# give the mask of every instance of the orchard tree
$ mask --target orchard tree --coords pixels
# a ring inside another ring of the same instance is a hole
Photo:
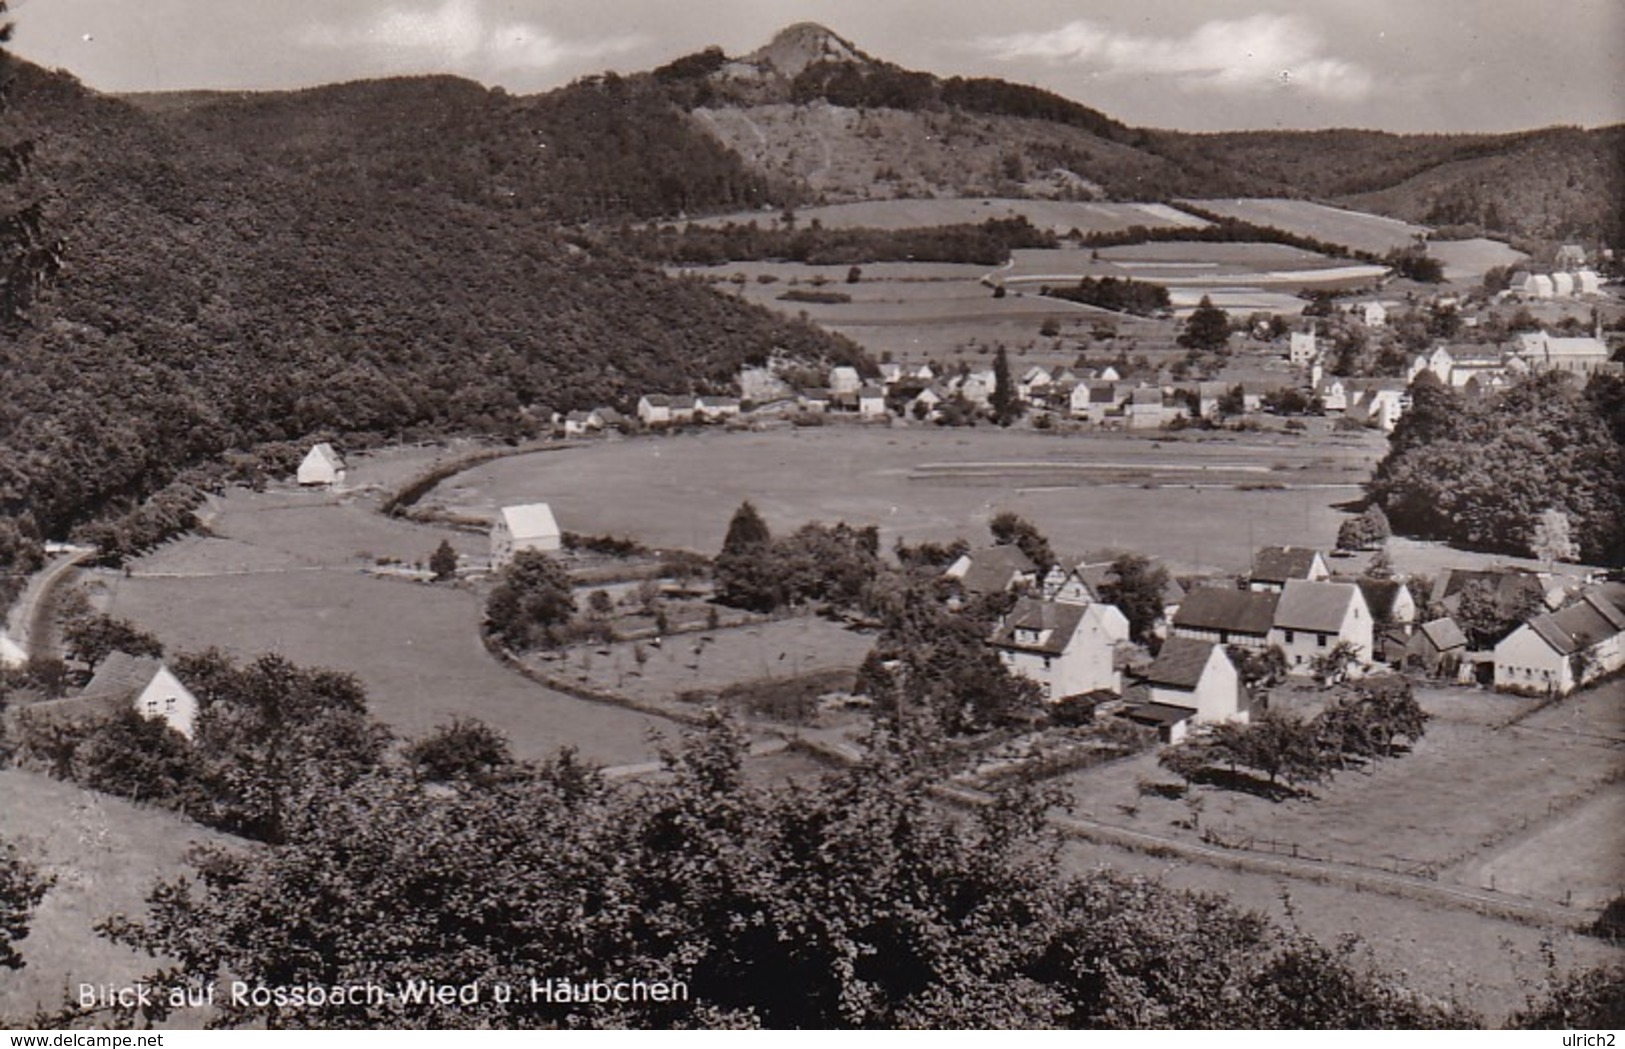
[[[1041,573],[1056,564],[1057,560],[1046,537],[1030,522],[1011,511],[1002,511],[989,520],[990,531],[996,545],[1015,545],[1036,565]]]
[[[1539,514],[1531,531],[1530,545],[1531,555],[1537,559],[1547,562],[1548,566],[1558,561],[1569,562],[1577,560],[1579,556],[1578,544],[1572,539],[1569,515],[1556,508],[1548,508]]]
[[[438,582],[454,578],[458,566],[459,556],[448,540],[443,539],[431,556],[428,563],[429,568],[433,575],[433,579]]]
[[[541,551],[521,550],[516,552],[511,563],[502,572],[499,583],[488,599],[486,609],[486,630],[508,647],[517,650],[529,648],[546,638],[550,629],[567,623],[577,610],[568,573],[558,561]]]
[[[1181,347],[1201,352],[1222,352],[1227,348],[1230,332],[1230,323],[1228,313],[1212,304],[1210,297],[1204,295],[1185,323],[1184,328],[1177,341]]]
[[[1144,644],[1151,636],[1156,623],[1163,617],[1165,605],[1164,595],[1169,583],[1169,574],[1166,568],[1139,554],[1127,553],[1115,559],[1100,592],[1101,600],[1117,607],[1128,620],[1131,638]]]
[[[155,636],[136,627],[130,621],[93,611],[88,611],[68,619],[63,628],[63,638],[67,655],[85,664],[88,670],[92,671],[114,652],[123,652],[133,656],[163,657],[164,647]]]

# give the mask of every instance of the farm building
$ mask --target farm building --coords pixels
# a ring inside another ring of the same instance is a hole
[[[1497,688],[1563,695],[1603,674],[1625,667],[1625,613],[1597,591],[1587,591],[1573,604],[1558,611],[1537,615],[1496,645],[1494,652],[1494,681]]]
[[[886,416],[887,412],[884,389],[878,386],[867,385],[860,388],[858,392],[858,413],[865,418],[878,418]]]
[[[1129,637],[1128,621],[1115,606],[1096,603],[1083,605],[1024,598],[1003,618],[990,643],[1009,672],[1038,683],[1047,702],[1098,690],[1121,692],[1121,676],[1115,666],[1115,646]]]
[[[647,394],[640,397],[637,407],[637,416],[645,426],[668,424],[673,420],[671,411],[672,397],[660,394]]]
[[[1254,591],[1281,591],[1289,580],[1323,581],[1329,578],[1331,574],[1320,552],[1312,548],[1284,546],[1261,547],[1255,556],[1247,588]]]
[[[1172,618],[1172,636],[1259,649],[1266,648],[1281,594],[1273,591],[1247,591],[1224,587],[1198,587],[1187,594]]]
[[[296,478],[299,485],[333,485],[342,483],[345,476],[345,463],[329,443],[323,442],[312,447],[298,468]]]
[[[1399,419],[1410,406],[1410,398],[1406,385],[1397,380],[1375,379],[1354,384],[1349,403],[1348,417],[1375,427],[1386,433],[1392,432]]]
[[[863,384],[857,370],[850,366],[837,366],[832,369],[829,376],[829,388],[833,394],[856,394]]]
[[[1519,354],[1535,371],[1563,371],[1578,375],[1587,375],[1608,370],[1610,356],[1606,343],[1598,336],[1570,337],[1555,337],[1543,331],[1519,334]]]
[[[1310,674],[1314,659],[1324,656],[1341,643],[1352,645],[1357,665],[1367,665],[1373,660],[1374,640],[1372,618],[1359,587],[1352,584],[1292,579],[1286,582],[1276,609],[1268,641],[1271,646],[1280,648],[1286,657],[1289,673]]]
[[[493,569],[499,569],[511,561],[515,553],[521,550],[556,551],[562,547],[562,535],[549,506],[546,502],[503,507],[491,529],[491,557]]]
[[[1383,303],[1376,301],[1371,301],[1358,304],[1363,325],[1368,328],[1380,328],[1385,326],[1387,321],[1387,309]]]
[[[1468,647],[1467,638],[1452,618],[1442,617],[1423,624],[1414,631],[1404,647],[1403,661],[1408,666],[1420,668],[1431,674],[1452,674],[1465,656]]]
[[[102,663],[83,691],[77,696],[31,704],[24,708],[26,717],[60,723],[92,717],[102,717],[131,708],[146,718],[164,721],[171,728],[188,738],[192,737],[200,707],[197,699],[160,660],[113,651]]]
[[[1128,429],[1159,428],[1167,418],[1164,407],[1162,390],[1155,387],[1142,387],[1134,389],[1125,407]]]
[[[1406,583],[1395,579],[1381,579],[1368,576],[1355,578],[1336,578],[1336,582],[1352,582],[1359,587],[1374,622],[1408,629],[1415,623],[1417,616],[1417,604]]]
[[[742,406],[739,399],[725,396],[703,396],[696,399],[696,414],[707,420],[717,420],[737,417],[741,414]]]
[[[1249,703],[1237,669],[1220,643],[1175,637],[1165,643],[1143,679],[1149,690],[1150,701],[1131,710],[1128,715],[1133,720],[1156,727],[1163,743],[1180,743],[1192,726],[1230,721],[1245,723],[1249,718]]]
[[[1306,365],[1315,360],[1318,354],[1316,333],[1312,332],[1298,332],[1290,334],[1289,352],[1288,356],[1291,364],[1298,365]]]
[[[800,391],[798,398],[802,410],[817,413],[824,413],[830,410],[833,396],[828,388],[810,388]]]
[[[982,594],[997,593],[1035,585],[1037,581],[1037,566],[1015,545],[1003,545],[976,551],[963,555],[945,570],[944,577],[957,583],[960,589],[966,594]]]

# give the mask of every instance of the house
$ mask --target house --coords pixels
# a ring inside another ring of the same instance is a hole
[[[880,364],[879,369],[881,384],[889,389],[903,378],[903,369],[901,365],[894,362]]]
[[[1247,588],[1254,591],[1281,591],[1289,580],[1323,581],[1330,578],[1331,574],[1320,551],[1310,548],[1283,546],[1261,547],[1255,556]]]
[[[1024,597],[1002,620],[989,643],[1009,672],[1038,683],[1044,699],[1053,703],[1067,697],[1098,690],[1121,693],[1121,676],[1115,665],[1116,644],[1128,640],[1128,621],[1115,606],[1097,603],[1082,606]]]
[[[1554,297],[1561,298],[1570,298],[1574,296],[1576,289],[1576,281],[1571,273],[1558,271],[1551,275]]]
[[[647,394],[640,397],[637,407],[638,418],[646,426],[666,425],[673,421],[671,407],[673,398],[659,394]]]
[[[312,447],[298,468],[296,478],[299,485],[334,485],[343,483],[345,476],[345,463],[329,443],[323,442]]]
[[[1392,432],[1399,419],[1410,406],[1410,397],[1406,385],[1396,380],[1369,380],[1354,387],[1347,416],[1388,433]]]
[[[798,398],[803,411],[818,413],[828,412],[831,407],[831,392],[825,388],[811,388],[800,391]]]
[[[1363,576],[1352,579],[1338,578],[1337,582],[1352,582],[1360,588],[1374,623],[1384,626],[1397,626],[1408,632],[1417,619],[1417,607],[1414,597],[1405,583],[1399,580]]]
[[[693,422],[697,416],[699,399],[692,395],[684,394],[671,396],[668,400],[671,422],[678,424]]]
[[[704,420],[711,421],[739,417],[742,409],[740,400],[732,397],[714,396],[701,396],[696,399],[696,415]]]
[[[1280,594],[1268,640],[1270,646],[1279,647],[1285,655],[1289,673],[1310,674],[1313,662],[1344,642],[1353,647],[1356,666],[1370,665],[1374,656],[1374,637],[1372,617],[1359,587],[1348,583],[1290,579]]]
[[[601,428],[609,428],[624,429],[628,424],[627,418],[613,408],[604,406],[593,409],[592,414],[597,417]]]
[[[25,667],[28,662],[27,652],[16,642],[9,635],[4,628],[0,626],[0,669],[17,669]]]
[[[1306,365],[1313,361],[1318,355],[1317,341],[1316,334],[1312,332],[1295,332],[1290,335],[1289,351],[1288,356],[1289,362],[1295,365]]]
[[[1104,422],[1107,415],[1117,409],[1122,402],[1117,396],[1118,385],[1096,379],[1077,384],[1073,389],[1070,399],[1070,414],[1076,418],[1086,418],[1097,425]]]
[[[911,374],[912,378],[920,382],[929,383],[935,379],[935,373],[928,363],[919,365]]]
[[[1435,579],[1433,588],[1427,598],[1427,608],[1453,616],[1459,611],[1462,591],[1474,583],[1485,585],[1493,594],[1498,608],[1506,612],[1543,607],[1545,603],[1545,589],[1539,577],[1531,573],[1508,569],[1443,569]]]
[[[1160,388],[1152,387],[1141,387],[1135,389],[1126,404],[1126,416],[1128,429],[1158,428],[1164,423],[1165,417],[1162,392]]]
[[[1371,301],[1359,304],[1363,325],[1368,328],[1380,328],[1386,326],[1387,316],[1387,310],[1383,303],[1376,301]]]
[[[1600,281],[1599,276],[1594,270],[1583,269],[1574,274],[1577,282],[1577,293],[1583,296],[1594,296],[1600,294]]]
[[[996,385],[996,377],[990,369],[968,373],[958,380],[957,392],[974,405],[985,408],[989,405]]]
[[[929,419],[935,418],[939,406],[945,398],[937,388],[928,386],[906,403],[904,410],[909,417]]]
[[[603,424],[596,412],[577,411],[569,412],[562,420],[564,436],[582,436],[590,432],[601,429]]]
[[[865,385],[858,390],[858,413],[865,418],[884,418],[887,414],[885,395],[885,390],[879,386]]]
[[[1021,400],[1031,401],[1040,396],[1045,389],[1052,383],[1053,377],[1049,371],[1041,366],[1034,365],[1026,369],[1017,382],[1017,393]]]
[[[77,696],[35,703],[23,708],[25,717],[55,722],[65,722],[113,714],[131,708],[144,717],[162,721],[188,739],[192,738],[200,708],[198,700],[175,676],[161,660],[114,652],[107,656],[83,691]]]
[[[1101,381],[1114,383],[1122,381],[1122,376],[1118,369],[1111,365],[1107,365],[1105,368],[1101,369],[1097,377]]]
[[[1280,594],[1273,591],[1247,591],[1224,587],[1198,587],[1187,594],[1172,618],[1171,637],[1188,638],[1257,649],[1267,647]]]
[[[1128,713],[1131,719],[1157,727],[1162,743],[1180,743],[1193,725],[1248,721],[1250,714],[1248,698],[1237,669],[1222,645],[1214,642],[1175,637],[1167,640],[1144,676],[1151,700]]]
[[[1559,269],[1570,270],[1583,266],[1586,261],[1586,254],[1582,245],[1569,243],[1562,245],[1555,254],[1554,266]]]
[[[1501,641],[1494,649],[1494,683],[1497,688],[1562,695],[1597,678],[1625,666],[1625,612],[1596,590],[1588,590],[1574,603],[1558,611],[1538,614]]]
[[[1522,290],[1528,296],[1539,299],[1550,299],[1554,297],[1554,285],[1549,275],[1537,274],[1529,277]]]
[[[534,503],[502,508],[491,530],[491,557],[493,569],[499,569],[507,565],[519,550],[558,551],[562,546],[562,536],[548,503]]]
[[[966,594],[988,594],[1035,586],[1037,582],[1037,566],[1014,544],[991,547],[962,555],[944,573],[944,577],[957,583],[960,589]]]
[[[1455,358],[1447,347],[1441,345],[1426,355],[1418,355],[1414,360],[1407,374],[1407,384],[1412,382],[1424,371],[1430,371],[1442,384],[1451,385]]]
[[[1430,674],[1454,676],[1467,652],[1467,638],[1455,621],[1447,616],[1427,621],[1413,631],[1403,649],[1403,661],[1406,666],[1424,670]]]
[[[1323,411],[1341,413],[1346,411],[1348,407],[1347,388],[1342,377],[1332,376],[1321,380],[1315,387],[1315,396],[1319,398]]]
[[[829,377],[829,387],[832,394],[857,393],[863,384],[856,368],[849,366],[837,366],[831,369]]]
[[[1609,370],[1610,355],[1606,344],[1599,335],[1580,337],[1555,337],[1543,331],[1520,334],[1518,354],[1535,371],[1563,371],[1582,376]]]

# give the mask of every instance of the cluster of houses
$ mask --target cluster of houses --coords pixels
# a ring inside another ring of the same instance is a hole
[[[1156,728],[1164,742],[1178,742],[1204,723],[1248,721],[1253,705],[1238,662],[1246,656],[1278,650],[1288,676],[1363,675],[1379,663],[1466,682],[1475,676],[1508,690],[1561,694],[1625,665],[1625,586],[1602,584],[1548,593],[1539,575],[1512,571],[1444,572],[1421,606],[1404,582],[1389,578],[1333,576],[1320,552],[1309,548],[1271,547],[1260,550],[1247,577],[1184,589],[1172,582],[1163,596],[1162,644],[1155,658],[1125,691],[1122,672],[1130,652],[1128,623],[1121,611],[1100,597],[1112,570],[1105,553],[1041,573],[1017,547],[1001,546],[964,555],[944,573],[966,595],[1010,590],[1022,593],[987,642],[1010,672],[1034,681],[1050,703],[1078,696],[1120,702],[1123,716]],[[1467,585],[1488,580],[1508,602],[1526,599],[1531,588],[1541,610],[1489,652],[1470,653],[1466,635],[1451,616]],[[1424,620],[1421,607],[1441,613]]]

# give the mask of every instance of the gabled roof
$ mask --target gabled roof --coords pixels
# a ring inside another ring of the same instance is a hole
[[[560,531],[548,504],[544,503],[536,503],[501,508],[501,516],[511,535],[516,539],[536,537],[557,537]]]
[[[1442,604],[1458,595],[1466,586],[1475,581],[1487,582],[1494,590],[1497,601],[1505,607],[1513,607],[1523,600],[1544,599],[1544,588],[1538,577],[1530,573],[1505,569],[1470,570],[1466,569],[1444,569],[1437,578],[1429,598],[1430,604]]]
[[[107,656],[81,694],[81,698],[93,697],[97,698],[106,697],[132,698],[146,688],[163,668],[164,664],[159,659],[148,657],[139,657],[116,651]]]
[[[1210,641],[1176,637],[1168,638],[1145,675],[1145,681],[1153,686],[1190,690],[1197,687],[1217,643]]]
[[[976,551],[969,554],[970,565],[961,578],[961,586],[969,592],[990,593],[1007,589],[1014,575],[1035,573],[1038,567],[1015,545],[1003,545]]]
[[[1114,404],[1118,402],[1116,386],[1108,382],[1095,381],[1088,384],[1089,402],[1093,404]]]
[[[1158,388],[1150,387],[1141,387],[1134,390],[1132,396],[1132,405],[1152,405],[1161,407],[1163,403],[1162,391]]]
[[[1123,716],[1134,722],[1158,727],[1175,725],[1194,717],[1196,709],[1168,704],[1147,702],[1138,704],[1125,710]]]
[[[1288,547],[1262,547],[1255,557],[1251,577],[1254,581],[1280,583],[1295,579],[1303,580],[1308,579],[1315,560],[1319,555],[1319,551],[1312,548]]]
[[[740,403],[738,398],[722,396],[701,396],[697,400],[700,407],[707,408],[739,407]]]
[[[1274,625],[1280,628],[1329,633],[1338,633],[1342,628],[1352,603],[1359,599],[1359,588],[1349,583],[1292,579],[1286,582],[1274,618]]]
[[[1281,595],[1271,591],[1256,592],[1214,587],[1200,587],[1187,594],[1174,617],[1174,626],[1206,630],[1218,630],[1264,637],[1274,624],[1276,611]]]
[[[1528,626],[1559,654],[1568,655],[1587,649],[1625,630],[1625,614],[1601,597],[1588,593],[1582,600],[1557,612],[1539,615],[1529,621]]]
[[[1395,602],[1400,592],[1404,587],[1404,583],[1398,580],[1373,578],[1368,576],[1362,576],[1352,580],[1359,588],[1374,619],[1381,619],[1391,616]],[[1341,579],[1335,581],[1346,582],[1351,580]]]
[[[1067,646],[1087,611],[1088,606],[1041,600],[1023,597],[1005,618],[992,641],[995,646],[1054,655],[1060,654]],[[1044,640],[1036,642],[1018,641],[1018,631],[1039,631]]]
[[[308,463],[312,457],[325,460],[335,469],[344,468],[343,460],[330,443],[323,442],[317,444],[312,447],[305,460]]]
[[[872,385],[866,385],[860,388],[859,393],[860,398],[865,399],[881,399],[885,397],[885,390],[880,387]]]
[[[1467,638],[1452,618],[1443,617],[1424,624],[1418,629],[1435,649],[1441,652],[1460,647],[1464,648],[1467,644]]]
[[[641,398],[651,407],[670,407],[673,400],[671,396],[663,394],[646,394]]]

